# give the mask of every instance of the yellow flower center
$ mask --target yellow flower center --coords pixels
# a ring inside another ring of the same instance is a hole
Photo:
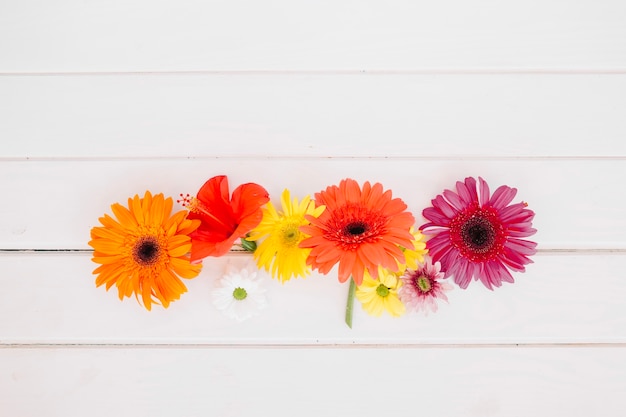
[[[382,284],[381,284],[376,288],[376,292],[378,296],[383,297],[383,298],[388,296],[390,291],[389,290],[391,289]]]
[[[282,245],[289,247],[293,247],[297,246],[301,239],[301,233],[299,230],[300,223],[292,220],[288,220],[282,225],[280,234],[281,240]]]

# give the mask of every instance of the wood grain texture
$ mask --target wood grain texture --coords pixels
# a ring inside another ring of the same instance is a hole
[[[426,412],[430,415],[456,417],[552,415],[599,415],[607,417],[621,417],[626,403],[622,394],[626,388],[626,350],[622,348],[547,348],[451,348],[441,349],[416,348],[276,349],[119,348],[21,349],[0,350],[0,367],[5,371],[0,374],[0,410],[24,417],[38,417],[43,415],[84,416],[204,416],[208,415],[231,416],[271,415],[276,416],[363,415],[413,416],[418,412]]]
[[[2,2],[0,8],[0,72],[96,71],[297,70],[489,68],[554,69],[626,69],[626,30],[623,23],[626,16],[626,6],[619,0],[542,1],[538,0],[510,1],[483,0],[479,2],[394,0],[385,2],[337,1],[296,2],[285,0],[274,0],[260,3],[249,1],[135,1],[113,0],[102,3],[85,3],[72,0],[55,1],[54,5],[41,0],[27,0],[18,2]]]
[[[534,75],[530,74],[420,75],[195,75],[0,77],[1,111],[0,136],[3,140],[0,158],[51,158],[218,157],[300,156],[337,157],[550,157],[626,157],[626,126],[623,116],[626,112],[626,75]]]

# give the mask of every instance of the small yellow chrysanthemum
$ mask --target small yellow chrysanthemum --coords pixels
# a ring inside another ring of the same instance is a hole
[[[403,252],[405,256],[405,264],[399,264],[399,276],[408,268],[409,269],[416,270],[418,267],[418,261],[420,264],[424,262],[424,255],[428,254],[428,249],[426,249],[426,244],[424,240],[424,236],[419,230],[415,231],[413,227],[411,227],[410,232],[414,237],[413,245],[413,249],[403,248]]]
[[[357,299],[361,302],[363,308],[369,315],[376,316],[381,316],[384,310],[395,317],[399,317],[405,313],[405,307],[398,297],[398,289],[402,286],[402,282],[399,278],[398,274],[383,268],[379,266],[378,271],[378,279],[374,279],[366,272],[364,275],[364,279],[361,285],[357,287],[355,295]]]
[[[179,211],[171,216],[173,200],[161,194],[153,195],[147,190],[143,198],[136,195],[128,200],[128,208],[116,203],[111,206],[115,219],[107,214],[99,219],[101,226],[91,228],[91,240],[88,244],[94,248],[93,261],[101,265],[92,272],[97,275],[96,286],[106,285],[107,292],[111,286],[116,285],[120,299],[134,295],[143,302],[144,307],[150,311],[152,302],[168,308],[169,303],[177,299],[187,290],[180,278],[192,278],[197,276],[201,270],[202,264],[191,265],[189,259],[191,241],[189,234],[199,226],[200,221],[187,219],[187,211]]]
[[[306,261],[311,249],[299,247],[299,243],[308,236],[299,230],[301,226],[310,224],[305,215],[317,217],[324,211],[325,207],[321,206],[316,208],[314,203],[309,196],[304,197],[300,203],[296,197],[291,202],[290,191],[285,189],[281,196],[282,212],[277,211],[271,201],[263,209],[263,219],[259,225],[253,229],[246,239],[254,241],[262,239],[254,253],[254,257],[259,267],[264,267],[267,272],[271,269],[271,276],[283,282],[298,276],[304,277],[310,273],[311,267],[306,265]]]

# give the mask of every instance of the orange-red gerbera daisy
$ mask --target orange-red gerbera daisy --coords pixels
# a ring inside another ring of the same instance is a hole
[[[407,211],[407,206],[400,198],[392,198],[391,190],[384,191],[381,183],[376,183],[372,186],[369,182],[365,182],[362,190],[354,179],[343,179],[338,186],[328,186],[325,191],[315,194],[316,205],[325,205],[327,209],[317,218],[308,215],[311,225],[301,227],[302,231],[311,236],[302,241],[300,247],[312,249],[306,262],[323,274],[328,273],[339,262],[338,278],[340,282],[345,282],[351,275],[358,286],[361,284],[365,270],[373,277],[378,278],[378,266],[397,272],[399,268],[398,262],[403,265],[405,259],[402,248],[412,248],[414,238],[410,231],[415,220],[412,214]]]
[[[189,219],[199,219],[201,223],[198,229],[192,233],[191,261],[196,262],[208,256],[220,257],[230,250],[237,239],[245,237],[247,233],[261,222],[263,215],[261,207],[270,200],[268,192],[258,184],[250,183],[242,184],[234,190],[231,198],[229,192],[228,180],[226,176],[217,176],[208,180],[200,189],[196,197],[185,196],[181,202],[190,210]]]
[[[138,301],[140,296],[145,309],[151,310],[151,303],[160,304],[167,308],[170,302],[178,299],[187,289],[179,277],[186,278],[197,277],[202,265],[191,265],[188,254],[191,248],[191,241],[189,234],[199,226],[200,221],[187,219],[187,211],[179,211],[170,217],[173,205],[172,198],[164,198],[163,194],[153,195],[148,190],[142,199],[137,195],[128,199],[128,208],[116,203],[111,206],[115,219],[107,214],[98,219],[102,225],[91,229],[91,240],[88,244],[94,248],[93,261],[101,265],[92,272],[97,275],[96,286],[106,285],[107,292],[113,284],[118,287],[119,298],[129,297],[134,293]]]

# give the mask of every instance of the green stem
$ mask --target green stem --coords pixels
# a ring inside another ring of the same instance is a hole
[[[350,277],[350,282],[349,286],[347,302],[346,307],[345,321],[348,327],[352,328],[353,309],[355,296],[356,286],[354,279]]]

